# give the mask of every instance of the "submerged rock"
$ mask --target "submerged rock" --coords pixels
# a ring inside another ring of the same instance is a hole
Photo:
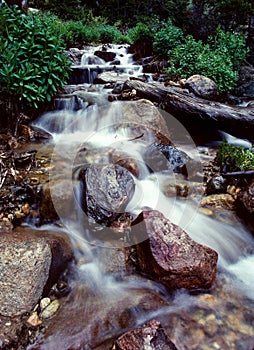
[[[142,326],[138,328],[128,332],[124,334],[116,340],[115,344],[112,350],[138,350],[142,349],[153,350],[177,350],[176,346],[172,342],[165,333],[159,322],[155,320],[151,320]]]
[[[208,207],[221,208],[230,209],[231,210],[235,208],[235,198],[230,194],[226,193],[222,193],[220,194],[213,194],[202,198],[202,199],[200,202],[200,206],[203,207]]]
[[[16,231],[12,232],[1,232],[0,261],[0,274],[1,278],[0,301],[0,314],[6,316],[12,317],[30,311],[38,301],[44,292],[47,293],[49,289],[57,280],[66,267],[68,262],[73,258],[73,255],[69,240],[61,234],[44,231]]]
[[[124,211],[134,192],[135,184],[133,179],[129,172],[125,168],[112,164],[103,164],[101,165],[90,165],[85,171],[81,171],[81,179],[84,185],[83,198],[83,207],[89,218],[100,224],[108,226],[119,217]]]
[[[144,239],[147,235],[147,239],[136,245],[137,256],[138,260],[138,267],[141,272],[162,283],[170,290],[182,288],[191,289],[206,289],[211,287],[215,279],[216,275],[218,255],[213,249],[202,245],[191,239],[185,231],[165,218],[160,212],[152,210],[143,211],[140,217],[141,222],[137,225],[138,229],[137,235],[143,235]]]

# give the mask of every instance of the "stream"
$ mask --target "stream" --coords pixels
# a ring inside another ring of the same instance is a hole
[[[149,139],[149,124],[144,125],[147,129],[146,142],[134,131],[140,128],[139,121],[125,121],[125,112],[126,101],[108,101],[108,97],[112,90],[112,84],[92,84],[99,73],[110,72],[119,78],[129,76],[133,78],[142,77],[142,69],[132,61],[132,55],[127,54],[127,46],[112,45],[108,50],[116,54],[113,62],[106,62],[94,55],[94,51],[102,48],[89,48],[84,51],[80,66],[75,66],[73,75],[67,88],[69,93],[56,98],[56,110],[43,115],[33,124],[52,134],[52,143],[43,145],[40,154],[53,148],[50,171],[51,194],[55,208],[61,220],[62,225],[44,225],[34,229],[58,231],[68,235],[72,242],[77,263],[69,277],[72,292],[62,300],[62,305],[57,315],[48,321],[44,331],[28,349],[54,350],[81,349],[111,349],[114,340],[124,332],[139,326],[152,319],[160,321],[166,333],[179,350],[253,350],[254,344],[254,268],[254,238],[232,211],[223,211],[217,215],[209,216],[202,213],[199,209],[199,204],[203,194],[195,188],[202,185],[203,164],[213,158],[211,155],[204,156],[204,147],[197,147],[186,129],[173,117],[162,111],[174,145],[195,160],[195,172],[188,179],[188,185],[193,189],[192,194],[183,199],[169,194],[164,189],[170,183],[184,180],[177,174],[159,169],[156,162],[149,163],[144,157]],[[81,204],[82,189],[78,174],[86,160],[97,163],[106,162],[111,151],[117,151],[121,160],[133,159],[139,175],[132,177],[135,183],[135,191],[125,211],[130,213],[135,219],[144,207],[160,211],[164,216],[182,228],[196,241],[215,249],[219,256],[217,279],[211,290],[192,293],[184,290],[169,293],[164,286],[138,274],[127,271],[124,262],[124,248],[131,248],[132,244],[127,235],[114,235],[108,227],[99,224],[91,231]],[[64,182],[64,188],[69,194],[69,201],[64,207],[57,199],[57,190],[54,194],[55,182]],[[133,113],[130,106],[129,113]]]

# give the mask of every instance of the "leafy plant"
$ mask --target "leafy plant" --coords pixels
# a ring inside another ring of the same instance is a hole
[[[134,43],[138,41],[148,41],[153,39],[153,32],[149,26],[143,23],[139,22],[136,26],[132,28],[128,31],[128,35],[130,39],[131,42]]]
[[[241,64],[245,59],[248,52],[246,45],[246,35],[240,32],[236,33],[228,32],[223,31],[219,26],[216,31],[215,35],[208,37],[208,42],[212,51],[213,50],[218,54],[225,57],[229,57],[232,63],[234,70],[237,70]]]
[[[171,21],[167,21],[169,22],[163,26],[159,31],[155,33],[154,38],[153,49],[154,47],[155,52],[157,52],[164,55],[167,55],[169,50],[171,50],[181,45],[184,41],[184,37],[183,33],[181,29],[173,25],[172,25]]]
[[[67,82],[70,66],[67,58],[63,53],[64,46],[61,38],[48,23],[44,23],[40,18],[32,14],[26,15],[16,7],[9,8],[7,5],[3,4],[0,9],[0,49],[1,53],[0,60],[0,90],[18,98],[22,103],[38,108],[38,103],[46,101],[50,101],[60,87]]]
[[[253,149],[245,149],[241,146],[235,146],[229,143],[224,139],[219,148],[216,154],[215,163],[219,166],[221,170],[234,171],[245,170],[249,170],[254,169],[254,153]]]
[[[246,57],[247,52],[245,44],[245,36],[241,34],[224,33],[219,27],[215,37],[210,36],[207,44],[205,44],[200,40],[195,40],[193,36],[189,35],[179,41],[175,40],[175,47],[168,50],[167,54],[170,64],[166,71],[171,79],[186,78],[194,74],[199,74],[204,75],[214,80],[217,85],[218,89],[221,93],[231,91],[235,86],[238,76],[237,72],[240,65]],[[163,43],[163,38],[159,40]]]

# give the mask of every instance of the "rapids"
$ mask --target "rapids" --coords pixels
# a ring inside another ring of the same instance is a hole
[[[121,124],[122,106],[124,102],[109,103],[106,98],[101,99],[101,94],[107,94],[101,90],[94,93],[94,103],[75,111],[70,107],[54,111],[41,116],[34,124],[52,134],[54,147],[51,164],[50,181],[56,179],[65,180],[73,190],[73,198],[76,205],[70,209],[70,216],[63,216],[56,203],[56,209],[63,224],[58,230],[68,234],[72,241],[78,263],[71,279],[73,292],[60,311],[60,315],[51,321],[48,330],[31,349],[107,349],[111,340],[131,328],[153,318],[160,320],[166,331],[179,349],[188,350],[195,349],[252,350],[254,335],[254,317],[253,313],[254,299],[254,238],[233,212],[228,212],[226,222],[215,217],[210,217],[201,213],[198,208],[201,195],[183,200],[173,197],[167,197],[161,189],[167,174],[153,169],[152,174],[143,160],[143,156],[146,145],[140,141],[130,142],[129,126]],[[105,234],[102,240],[95,239],[85,223],[85,215],[80,207],[80,185],[74,170],[81,167],[79,155],[82,149],[102,149],[106,147],[114,148],[134,158],[139,168],[139,176],[135,178],[135,193],[126,210],[137,216],[146,207],[158,210],[175,223],[180,226],[196,241],[214,248],[219,254],[217,283],[211,291],[197,295],[181,291],[169,295],[163,286],[149,280],[143,276],[123,276],[105,271],[103,255],[110,255],[109,251],[128,246],[128,241],[114,240],[107,234],[105,227],[98,227],[99,232],[105,230]],[[173,143],[198,162],[198,172],[202,174],[202,165],[200,152],[185,129],[178,125],[178,132]],[[122,64],[128,67],[132,64],[130,55],[126,55],[125,48],[113,46]],[[82,56],[82,65],[87,67],[93,54],[91,51]],[[154,300],[146,303],[143,298],[148,296]],[[72,318],[67,326],[66,318]],[[118,321],[125,314],[124,321]],[[100,65],[109,66],[101,61]],[[86,81],[84,87],[89,88]],[[44,226],[38,229],[50,228]],[[100,101],[98,106],[96,98]],[[198,180],[202,182],[201,175]]]

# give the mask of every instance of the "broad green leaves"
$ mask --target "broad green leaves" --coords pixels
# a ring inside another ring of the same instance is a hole
[[[0,58],[0,89],[16,96],[21,101],[37,108],[40,102],[50,101],[58,89],[67,82],[70,66],[66,56],[62,53],[64,48],[63,40],[59,36],[49,24],[44,22],[37,16],[31,14],[27,16],[15,7],[10,8],[4,4],[0,9],[0,49],[1,53]]]

